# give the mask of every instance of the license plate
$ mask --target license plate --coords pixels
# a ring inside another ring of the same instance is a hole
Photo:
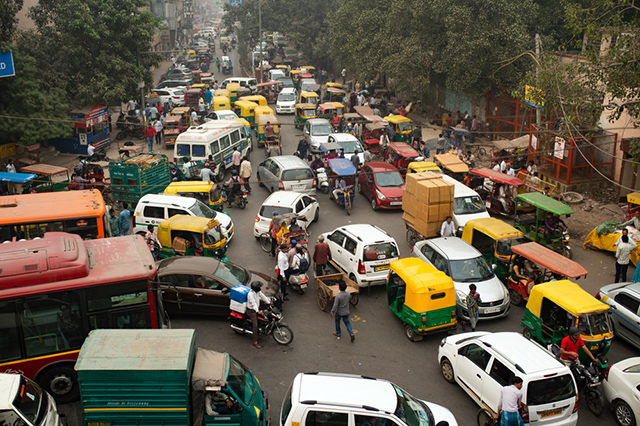
[[[541,413],[541,418],[544,418],[553,416],[558,415],[562,413],[562,409],[557,409],[559,410],[554,410]]]
[[[495,313],[500,311],[500,307],[490,307],[485,309],[485,313]]]
[[[300,287],[301,289],[305,289],[307,288],[307,284],[305,283],[306,284],[301,284]]]
[[[401,206],[402,204],[402,202],[391,202],[390,205],[393,206]]]
[[[305,189],[305,185],[292,185],[292,189],[295,190],[301,190]]]
[[[389,265],[382,265],[380,266],[376,266],[372,269],[377,272],[378,271],[387,270],[389,269]]]

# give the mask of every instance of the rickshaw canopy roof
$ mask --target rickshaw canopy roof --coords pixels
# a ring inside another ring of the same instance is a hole
[[[346,91],[344,89],[336,87],[326,87],[325,91],[331,93],[346,93]]]
[[[345,108],[343,104],[341,102],[337,102],[333,101],[332,102],[328,102],[326,103],[334,106],[338,108]]]
[[[246,127],[250,127],[250,124],[246,119],[242,118],[233,118],[230,120],[236,121],[241,123]]]
[[[177,107],[173,109],[172,114],[177,115],[181,115],[190,111],[190,108],[188,107]],[[227,99],[226,97],[225,99]]]
[[[407,169],[415,171],[417,173],[425,171],[430,171],[440,173],[443,171],[433,162],[420,161],[422,162],[412,162],[407,165]]]
[[[576,278],[588,275],[588,271],[582,266],[576,262],[566,258],[562,255],[535,242],[530,242],[511,247],[512,251],[541,266],[555,273],[568,278]]]
[[[493,141],[493,145],[500,150],[504,149],[506,150],[510,149],[527,148],[529,144],[530,135],[524,135],[519,137],[512,140],[499,140]]]
[[[26,183],[36,178],[38,175],[31,173],[16,173],[0,172],[0,182],[22,183]]]
[[[240,100],[251,102],[258,104],[262,103],[266,104],[267,102],[266,98],[264,96],[260,95],[248,95],[240,97]]]
[[[320,148],[323,152],[327,153],[332,150],[338,151],[343,148],[337,143],[335,142],[325,142],[327,143],[322,143],[320,144]]]
[[[167,230],[181,230],[201,233],[220,224],[216,219],[210,219],[203,217],[184,215],[175,215],[160,223],[159,227],[159,231],[166,229]]]
[[[370,131],[382,130],[386,129],[386,122],[369,122],[365,124],[365,128]]]
[[[181,181],[179,182],[172,182],[165,188],[164,193],[167,194],[174,194],[182,192],[210,192],[216,184],[212,182],[196,181]]]
[[[388,124],[386,120],[379,116],[374,113],[373,109],[368,106],[355,106],[354,108],[357,113],[366,120],[370,122]]]
[[[328,160],[331,171],[340,176],[349,176],[354,175],[358,172],[355,167],[349,159],[343,158],[332,159]]]
[[[267,106],[256,106],[254,110],[257,115],[264,114],[269,114],[273,115],[274,113],[273,109]]]
[[[321,89],[321,86],[318,84],[313,84],[308,86],[307,85],[307,89],[314,92]]]
[[[258,88],[273,86],[276,86],[282,84],[278,81],[270,81],[272,82],[259,83],[255,86]]]
[[[440,271],[418,258],[412,257],[390,261],[390,269],[398,275],[406,284],[405,295],[405,304],[415,312],[419,313],[438,308],[443,305],[455,307],[455,289],[452,280],[444,272]],[[426,295],[445,292],[445,298],[432,299]]]
[[[325,83],[325,89],[332,88],[336,88],[343,89],[344,87],[342,84],[333,82],[329,82]]]
[[[640,204],[640,192],[634,192],[627,195],[627,201],[630,203],[636,204]]]
[[[434,155],[434,159],[438,161],[443,167],[455,173],[464,173],[469,171],[468,165],[462,161],[459,157],[453,154],[437,154],[439,155]]]
[[[301,96],[310,97],[319,97],[317,93],[313,91],[303,91],[302,93],[301,91]]]
[[[256,103],[251,101],[245,100],[240,100],[235,102],[235,107],[239,107],[242,109],[248,109],[251,114],[253,114],[253,111],[260,106]]]
[[[241,86],[239,83],[232,82],[226,85],[226,90],[230,91],[228,92],[233,92],[238,90]]]
[[[163,120],[163,124],[177,124],[181,122],[182,117],[177,115],[169,115]]]
[[[229,97],[230,94],[229,90],[225,89],[218,89],[214,91],[214,96],[219,97],[217,96],[222,96]]]
[[[323,103],[319,105],[321,112],[324,112],[330,110],[336,110],[337,108],[335,105],[327,103]]]
[[[296,109],[311,109],[315,110],[316,108],[315,104],[309,103],[300,103],[296,104]]]
[[[359,114],[355,113],[345,113],[344,115],[344,119],[347,120],[349,119],[354,120],[360,120],[361,118],[361,116]]]
[[[513,186],[519,186],[524,185],[524,182],[520,179],[485,167],[476,169],[470,171],[472,174],[486,178],[499,183],[508,185]]]
[[[393,152],[406,158],[412,158],[420,156],[420,153],[406,143],[404,142],[388,142],[388,148],[393,151]]]
[[[560,280],[536,285],[532,288],[526,308],[540,318],[541,303],[543,298],[547,298],[577,318],[582,314],[606,311],[610,308],[608,305],[598,300],[580,287],[579,285],[568,280]]]
[[[541,209],[551,212],[558,215],[566,215],[573,214],[573,210],[568,206],[563,203],[538,192],[532,192],[530,193],[525,193],[519,194],[516,198],[524,201],[529,204]]]
[[[33,164],[28,166],[22,167],[20,170],[27,173],[33,174],[50,176],[69,172],[66,168],[53,165],[45,164]]]
[[[279,125],[278,118],[273,114],[260,114],[256,119],[257,124],[260,125],[266,125],[268,121],[270,124],[275,126]]]
[[[491,217],[487,218],[481,218],[468,221],[464,228],[469,227],[470,230],[476,229],[497,241],[506,238],[519,237],[523,236],[523,233],[514,227],[496,218]]]
[[[405,123],[410,123],[411,121],[410,119],[404,116],[398,115],[393,115],[385,117],[383,119],[390,123],[396,124]]]

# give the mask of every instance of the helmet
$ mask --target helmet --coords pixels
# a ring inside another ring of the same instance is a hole
[[[236,169],[232,169],[231,171],[231,175],[234,176],[238,176],[238,171]]]
[[[576,327],[570,327],[569,331],[569,335],[572,336],[579,336],[580,334],[580,332],[578,328]]]
[[[291,239],[291,243],[290,241],[292,247],[296,245],[297,244],[297,240],[293,239],[292,241]]]
[[[251,289],[256,292],[260,291],[261,287],[262,287],[262,283],[257,281],[253,281],[251,284]]]
[[[271,215],[276,216],[278,215],[278,211],[273,211],[273,214]]]

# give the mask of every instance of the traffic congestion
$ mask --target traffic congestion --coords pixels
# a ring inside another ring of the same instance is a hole
[[[240,66],[236,38],[212,18],[194,31],[184,51],[172,53],[155,73],[158,83],[141,108],[135,100],[124,104],[115,122],[112,146],[93,148],[68,167],[36,163],[0,174],[5,183],[0,201],[0,287],[3,329],[0,389],[5,401],[0,417],[6,424],[33,425],[180,424],[360,426],[530,425],[634,425],[640,413],[638,368],[640,288],[627,264],[638,262],[635,240],[640,197],[632,193],[606,232],[592,232],[583,243],[571,237],[572,217],[577,207],[541,179],[533,164],[498,153],[469,135],[476,117],[433,125],[388,95],[386,87],[357,88],[306,63],[259,60],[255,73]],[[287,43],[283,35],[265,33],[266,47]]]

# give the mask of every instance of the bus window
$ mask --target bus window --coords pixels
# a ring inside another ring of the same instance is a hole
[[[15,309],[15,302],[11,301],[0,302],[0,362],[5,362],[20,358],[20,345],[16,320]]]
[[[92,239],[97,238],[98,234],[98,222],[96,218],[84,218],[82,219],[72,219],[64,221],[64,228],[65,232],[73,233],[79,235],[84,239]]]
[[[133,305],[147,302],[147,283],[143,281],[118,283],[106,286],[93,287],[86,290],[87,306],[89,312],[92,312],[119,307]]]
[[[229,137],[228,135],[224,135],[219,141],[221,150],[224,150],[230,146],[230,142]]]
[[[195,157],[206,157],[206,153],[205,146],[203,145],[192,145],[192,156]]]
[[[39,229],[41,236],[44,236],[44,233],[49,232],[64,232],[64,227],[62,222],[58,221],[57,222],[41,223],[39,223]]]
[[[231,140],[231,144],[233,144],[237,143],[240,139],[240,132],[237,130],[230,134]]]
[[[215,141],[210,144],[211,155],[212,154],[216,154],[220,151],[219,146],[219,145],[218,141]]]

